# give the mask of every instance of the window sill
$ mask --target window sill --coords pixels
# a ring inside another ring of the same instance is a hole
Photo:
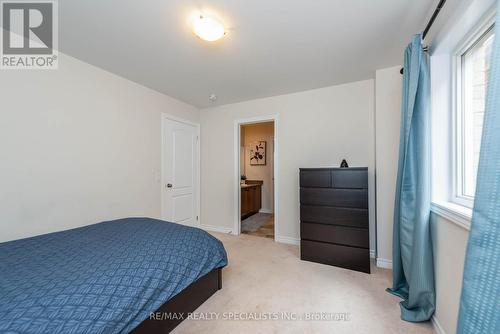
[[[454,203],[448,202],[431,202],[431,211],[436,214],[469,231],[471,223],[472,217],[472,209]]]

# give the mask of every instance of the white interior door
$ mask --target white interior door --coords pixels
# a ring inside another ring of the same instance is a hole
[[[164,193],[163,200],[163,218],[168,221],[185,225],[196,226],[198,223],[199,161],[199,130],[198,126],[164,118],[164,128],[163,177],[163,189]]]

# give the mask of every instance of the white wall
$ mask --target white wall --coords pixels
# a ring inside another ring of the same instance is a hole
[[[436,310],[434,316],[434,320],[438,325],[442,332],[449,334],[456,333],[461,292],[464,263],[469,231],[436,214],[431,214],[431,230],[433,243],[435,275],[436,303]]]
[[[222,106],[200,110],[202,138],[201,151],[202,167],[202,224],[216,226],[224,230],[232,229],[233,223],[234,145],[234,120],[262,115],[279,114],[277,134],[279,179],[276,185],[279,196],[277,212],[279,216],[278,237],[296,241],[299,237],[299,206],[298,169],[302,167],[338,167],[342,159],[346,158],[351,166],[368,166],[370,177],[370,217],[374,233],[374,136],[373,132],[374,116],[374,80],[368,80],[348,84]],[[216,160],[213,152],[219,152]]]
[[[245,147],[243,156],[244,170],[248,180],[259,180],[264,182],[261,188],[262,194],[262,205],[261,212],[270,213],[274,212],[273,178],[273,162],[274,127],[273,123],[266,122],[268,123],[262,123],[242,126],[242,131],[244,128],[244,147]],[[266,165],[251,165],[250,156],[250,150],[257,141],[266,141]]]
[[[109,219],[132,216],[160,217],[160,158],[161,130],[160,113],[164,112],[193,121],[199,121],[199,111],[193,107],[67,56],[60,54],[58,70],[42,71],[2,71],[0,75],[0,190],[0,242],[90,224]]]
[[[391,268],[392,264],[392,233],[394,206],[399,152],[400,122],[400,113],[402,97],[402,76],[400,72],[401,65],[376,71],[376,109],[375,113],[376,143],[376,179],[377,201],[377,262],[379,266]]]

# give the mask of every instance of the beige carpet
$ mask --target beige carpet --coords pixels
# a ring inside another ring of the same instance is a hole
[[[430,323],[413,324],[399,320],[399,299],[383,291],[390,285],[390,271],[374,268],[371,275],[299,260],[299,247],[276,243],[269,239],[246,235],[235,236],[212,233],[224,243],[229,256],[229,265],[223,271],[223,288],[197,309],[198,315],[209,316],[208,312],[216,312],[220,318],[241,312],[248,318],[262,316],[263,312],[289,312],[297,317],[311,315],[317,316],[320,312],[332,318],[332,313],[348,313],[349,321],[267,320],[263,321],[249,320],[242,321],[228,320],[186,320],[174,330],[174,333],[357,333],[381,334],[398,333],[434,333]],[[270,317],[277,316],[273,313]]]

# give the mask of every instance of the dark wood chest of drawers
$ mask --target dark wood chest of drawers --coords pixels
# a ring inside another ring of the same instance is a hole
[[[301,259],[345,268],[370,273],[369,234],[368,201],[368,168],[319,168],[317,169],[300,169],[300,203]]]

